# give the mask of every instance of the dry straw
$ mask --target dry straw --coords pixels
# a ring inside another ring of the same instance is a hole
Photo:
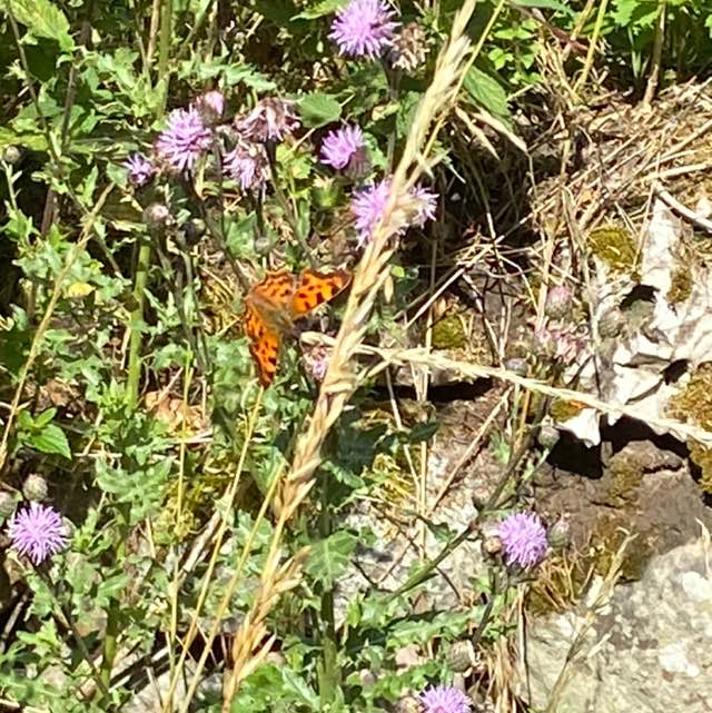
[[[409,195],[410,189],[422,174],[433,165],[429,153],[442,121],[453,106],[473,54],[465,30],[475,8],[475,0],[467,0],[457,15],[448,40],[438,57],[433,78],[420,103],[409,132],[402,156],[391,182],[391,191],[382,219],[355,272],[348,302],[323,383],[307,431],[298,442],[291,467],[275,496],[274,507],[277,517],[269,559],[261,580],[261,586],[250,610],[236,634],[232,651],[233,669],[227,673],[223,693],[223,711],[227,712],[242,680],[268,653],[270,647],[260,644],[266,634],[266,618],[281,594],[298,583],[300,556],[289,560],[279,568],[277,555],[285,526],[314,485],[315,473],[321,462],[321,448],[327,434],[338,418],[356,386],[356,378],[349,365],[362,341],[373,305],[389,274],[390,259],[397,247],[396,234],[411,221],[419,206]]]

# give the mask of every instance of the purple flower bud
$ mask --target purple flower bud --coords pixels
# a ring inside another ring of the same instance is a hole
[[[144,211],[144,219],[150,230],[154,232],[162,230],[167,224],[171,217],[170,212],[167,206],[160,203],[151,203]]]
[[[196,107],[204,122],[209,125],[217,123],[222,117],[225,107],[225,98],[221,91],[216,90],[212,90],[199,97],[196,101]]]
[[[142,154],[136,153],[129,157],[123,165],[127,169],[129,181],[135,186],[140,188],[147,184],[156,173],[156,168],[150,160]]]

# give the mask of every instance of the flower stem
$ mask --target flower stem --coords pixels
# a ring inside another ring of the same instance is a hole
[[[130,408],[134,408],[138,401],[140,370],[141,324],[143,323],[145,294],[147,276],[150,265],[151,245],[144,235],[140,237],[141,242],[137,261],[133,294],[136,307],[131,313],[130,322],[129,356],[128,365],[127,392],[127,404]]]
[[[334,604],[333,586],[325,585],[321,593],[321,610],[322,632],[321,636],[322,652],[322,660],[317,666],[320,702],[321,708],[326,709],[329,703],[335,701],[335,692],[340,683],[341,676],[338,664]],[[320,538],[325,539],[332,533],[332,515],[327,495],[328,491],[324,476],[322,478],[320,491],[321,495],[321,513],[319,521]]]
[[[141,326],[143,322],[146,281],[151,259],[151,244],[142,234],[139,238],[139,250],[135,274],[133,294],[136,306],[131,315],[129,328],[130,332],[127,388],[127,404],[130,408],[134,408],[138,401],[140,370]],[[168,93],[168,73],[172,32],[173,0],[163,0],[160,11],[157,88],[163,91],[163,99],[158,110],[160,114],[165,111]],[[161,87],[162,81],[166,85]]]

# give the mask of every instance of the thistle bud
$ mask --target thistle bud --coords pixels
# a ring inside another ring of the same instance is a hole
[[[223,114],[225,106],[225,97],[219,90],[212,90],[199,97],[196,101],[196,105],[203,120],[207,124],[213,124],[219,121]]]
[[[452,670],[456,672],[466,672],[476,663],[477,659],[475,650],[473,644],[469,639],[464,639],[453,643],[448,650],[447,659]]]
[[[17,164],[21,160],[22,156],[22,152],[20,148],[10,145],[5,148],[2,155],[2,160],[8,164],[13,165]]]
[[[550,424],[543,424],[540,428],[537,434],[537,441],[542,447],[550,450],[556,445],[560,438],[559,430],[554,426]]]
[[[46,498],[48,494],[48,488],[46,480],[37,474],[31,474],[26,479],[22,487],[22,491],[26,500],[40,502]]]
[[[377,682],[377,678],[375,674],[369,669],[364,669],[360,670],[358,674],[360,683],[363,688],[371,687]]]
[[[562,285],[558,285],[550,289],[547,295],[545,310],[545,314],[552,319],[562,319],[567,316],[570,312],[572,304],[572,293],[570,289]]]
[[[618,336],[621,332],[625,322],[625,318],[619,309],[615,308],[607,311],[599,318],[598,325],[598,331],[601,338],[612,338]]]
[[[527,376],[529,368],[526,359],[521,357],[512,357],[504,361],[504,368],[508,371],[512,372],[520,376]]]
[[[202,238],[206,231],[206,226],[204,221],[197,218],[193,218],[185,223],[184,228],[185,238],[188,245],[194,245]]]
[[[571,526],[568,518],[565,514],[557,522],[550,526],[547,535],[549,545],[555,550],[563,550],[571,543]]]
[[[499,555],[502,550],[502,546],[503,546],[501,538],[497,535],[493,535],[484,539],[482,546],[483,553],[490,557],[495,557]]]
[[[166,205],[158,203],[151,203],[144,211],[144,219],[146,224],[151,232],[159,232],[165,228],[169,221],[170,217],[170,211]]]
[[[420,701],[416,697],[409,695],[402,697],[395,703],[393,711],[396,713],[422,713],[423,707]]]
[[[254,246],[255,252],[259,255],[268,255],[272,251],[273,245],[272,241],[266,236],[261,235],[254,238]]]
[[[4,491],[0,491],[0,520],[4,520],[12,515],[15,510],[17,502],[17,498],[14,494]]]

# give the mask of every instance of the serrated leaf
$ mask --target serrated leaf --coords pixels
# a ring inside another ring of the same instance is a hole
[[[188,77],[195,71],[199,79],[204,80],[219,77],[226,86],[232,86],[241,83],[254,89],[259,92],[272,90],[276,86],[274,82],[248,64],[244,63],[237,63],[225,65],[219,64],[202,64],[195,66],[191,61],[183,64],[183,74]]]
[[[347,4],[348,0],[321,0],[292,18],[294,20],[304,19],[309,20],[315,19],[332,14]]]
[[[509,118],[509,110],[507,96],[506,92],[496,80],[486,73],[473,65],[468,71],[465,77],[464,86],[473,101],[478,105],[483,107],[495,116]]]
[[[315,92],[306,95],[298,101],[298,107],[304,125],[309,128],[317,128],[336,121],[341,117],[341,106],[337,100],[331,95],[319,92]]]
[[[68,459],[71,459],[71,452],[67,438],[62,429],[57,424],[50,424],[37,433],[30,434],[27,438],[25,443],[38,451],[48,454],[58,454]]]
[[[63,12],[49,0],[11,0],[11,8],[16,20],[27,27],[28,31],[34,36],[52,39],[56,40],[62,50],[69,52],[74,48],[74,42],[70,34],[69,22]]]
[[[99,601],[104,600],[118,599],[118,595],[126,588],[130,581],[129,575],[122,573],[111,577],[103,581],[98,585],[96,597]]]
[[[351,556],[357,544],[357,538],[351,533],[344,531],[338,531],[312,547],[306,571],[317,581],[322,583],[326,587],[330,589],[349,564]]]

